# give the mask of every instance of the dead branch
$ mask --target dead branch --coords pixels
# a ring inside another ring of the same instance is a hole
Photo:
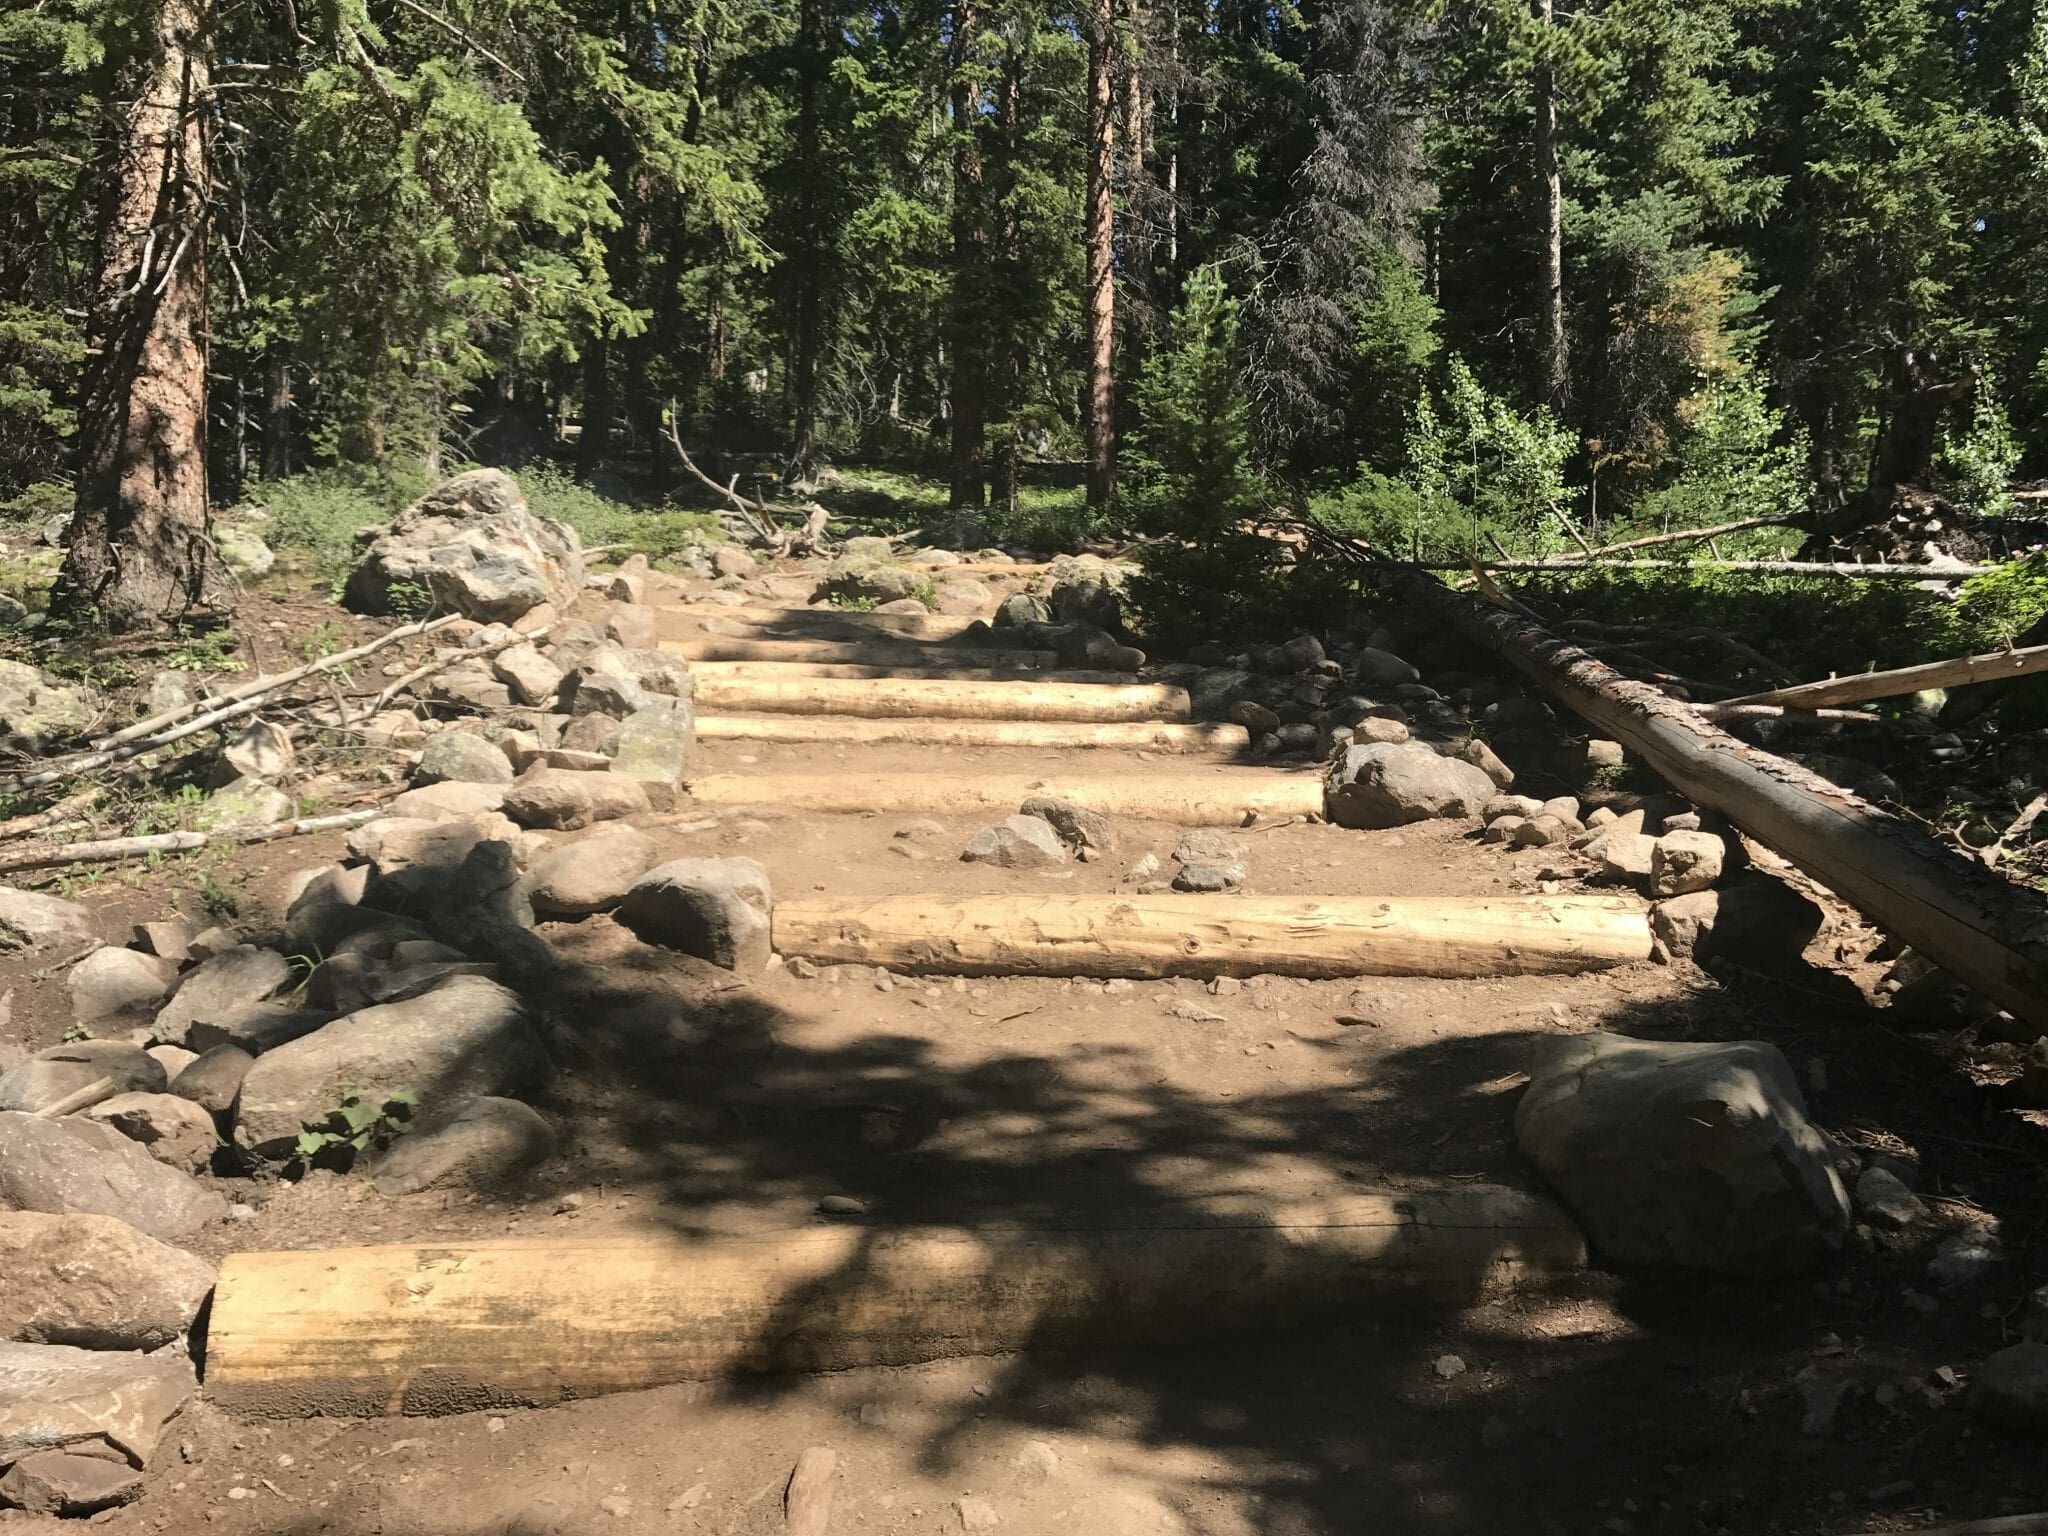
[[[2048,645],[2040,645],[1808,683],[1728,701],[1743,704],[1777,704],[1805,708],[1816,708],[1901,696],[1929,689],[2002,682],[2048,670]]]
[[[318,817],[300,818],[245,828],[222,829],[210,832],[184,831],[143,835],[26,849],[0,856],[0,871],[4,873],[85,863],[114,862],[156,854],[188,852],[218,843],[251,844],[358,826],[381,813],[373,808]]]
[[[379,693],[365,712],[366,719],[382,710],[396,697],[420,681],[464,660],[488,658],[522,643],[536,644],[548,635],[554,626],[550,623],[540,626],[528,633],[516,633],[481,647],[452,649],[431,659],[426,663],[394,680]]]
[[[685,471],[713,494],[731,505],[750,537],[761,546],[779,554],[806,554],[819,547],[830,512],[813,500],[798,504],[769,504],[757,495],[752,504],[739,494],[734,484],[720,485],[697,466],[681,442],[673,404],[666,413],[665,434]],[[803,518],[800,529],[787,530],[774,521],[777,514]]]
[[[0,823],[0,840],[23,836],[74,820],[80,813],[92,807],[105,793],[103,786],[90,786],[53,804],[41,811],[16,817]]]
[[[1492,570],[1519,573],[1570,572],[1593,570],[1627,571],[1676,570],[1939,582],[1961,581],[1999,569],[1995,566],[1973,565],[1877,564],[1788,560],[1721,560],[1617,559],[1562,556],[1543,559],[1516,559],[1493,562]],[[1437,561],[1422,563],[1419,568],[1426,571],[1465,571],[1466,562]]]

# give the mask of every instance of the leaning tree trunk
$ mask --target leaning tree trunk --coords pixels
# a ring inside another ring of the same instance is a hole
[[[951,464],[949,510],[980,509],[985,505],[986,346],[983,335],[989,318],[981,300],[986,292],[987,241],[984,223],[983,166],[979,146],[981,93],[971,72],[977,17],[974,0],[953,0],[951,27],[953,166],[950,420]]]
[[[1087,502],[1092,509],[1103,510],[1113,501],[1115,490],[1113,360],[1115,327],[1113,182],[1115,165],[1112,73],[1116,52],[1112,0],[1092,0],[1089,36],[1085,245],[1085,301],[1087,336],[1087,376],[1083,423],[1086,450]]]
[[[80,416],[76,511],[58,594],[61,609],[97,613],[112,630],[129,631],[170,622],[205,604],[214,594],[219,568],[210,539],[206,458],[207,174],[203,103],[210,85],[201,24],[202,0],[159,0],[139,44],[133,98],[122,111],[101,209],[97,282],[89,326],[92,355]]]
[[[1555,412],[1563,412],[1570,392],[1563,298],[1562,195],[1557,153],[1557,125],[1555,79],[1550,57],[1550,30],[1554,25],[1553,0],[1532,0],[1532,9],[1542,31],[1533,83],[1533,138],[1540,202],[1540,261],[1539,330],[1541,386],[1545,403]]]

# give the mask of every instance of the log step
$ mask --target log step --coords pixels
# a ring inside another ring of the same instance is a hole
[[[894,719],[784,715],[707,715],[696,718],[698,739],[853,744],[903,742],[943,746],[1137,750],[1232,759],[1250,755],[1250,733],[1237,725],[1198,723]]]
[[[1032,795],[1053,795],[1088,810],[1184,826],[1241,826],[1252,820],[1296,816],[1321,818],[1325,795],[1319,774],[1233,768],[1212,773],[1162,771],[1148,774],[994,773],[968,775],[780,772],[706,775],[690,781],[689,792],[698,803],[734,806],[779,806],[789,810],[849,814],[882,813],[1009,815]]]
[[[1184,721],[1192,714],[1187,690],[1175,685],[1125,683],[1108,685],[1042,681],[987,682],[922,679],[767,678],[711,675],[696,679],[696,701],[703,710],[892,718],[1108,721]]]
[[[656,608],[657,628],[663,637],[689,638],[706,633],[746,639],[746,631],[767,631],[761,638],[817,638],[843,634],[868,638],[907,637],[929,640],[949,640],[982,620],[934,614],[887,614],[825,608],[758,606],[730,607],[714,604],[675,604]]]
[[[1169,894],[1096,897],[991,896],[956,899],[921,893],[861,904],[798,900],[777,902],[772,919],[774,948],[787,957],[946,975],[1027,975],[1147,978],[1270,974],[1323,978],[1376,975],[1458,978],[1577,973],[1648,960],[1653,943],[1644,904],[1630,897],[1546,897],[1467,899],[1319,897],[1218,900],[1215,896]]]
[[[983,648],[892,639],[750,639],[708,636],[659,640],[659,648],[692,661],[842,664],[894,667],[1031,670],[1051,669],[1057,664],[1057,653],[1039,650]]]
[[[1041,683],[1048,682],[1125,686],[1135,681],[1129,673],[1081,670],[1057,672],[1053,677],[1040,668],[959,667],[914,665],[896,666],[841,662],[752,661],[705,661],[692,662],[692,670],[698,678],[792,679],[813,678],[954,681],[986,683]]]
[[[748,1237],[602,1236],[231,1254],[221,1268],[206,1345],[206,1394],[229,1411],[285,1417],[447,1413],[525,1406],[751,1372],[844,1370],[1013,1351],[1179,1344],[1194,1337],[1356,1318],[1361,1301],[1434,1303],[1583,1268],[1584,1241],[1569,1218],[1549,1200],[1505,1188],[1468,1186],[1431,1193],[1358,1194],[1290,1205],[1245,1200],[972,1226],[824,1225]]]

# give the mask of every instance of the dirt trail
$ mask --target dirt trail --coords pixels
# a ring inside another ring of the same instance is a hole
[[[350,1536],[543,1536],[783,1533],[785,1482],[807,1446],[835,1450],[830,1531],[1336,1536],[1367,1532],[1832,1532],[1909,1528],[1932,1512],[1987,1514],[2048,1501],[2035,1457],[1983,1436],[1939,1385],[1879,1403],[1875,1382],[1920,1379],[1998,1346],[2003,1321],[1959,1300],[1928,1313],[1901,1302],[1918,1262],[1878,1252],[1841,1271],[1774,1285],[1598,1273],[1468,1307],[1432,1302],[1303,1320],[1300,1330],[1163,1351],[954,1360],[913,1368],[680,1386],[546,1409],[423,1420],[238,1423],[202,1403],[179,1422],[142,1503],[101,1517],[113,1529]],[[857,1200],[873,1220],[959,1220],[1245,1191],[1274,1194],[1536,1183],[1513,1149],[1511,1115],[1530,1041],[1556,1033],[1610,1028],[1663,1038],[1770,1038],[1829,1072],[1816,1117],[1838,1128],[1883,1124],[1900,1082],[1936,1070],[1931,1050],[1898,1037],[1873,1045],[1853,1017],[1784,982],[1717,982],[1686,966],[1645,965],[1559,978],[1096,982],[1027,977],[909,978],[857,967],[736,977],[642,943],[601,917],[543,927],[563,966],[535,999],[564,1072],[540,1106],[561,1129],[562,1154],[511,1190],[380,1198],[363,1181],[320,1174],[268,1187],[249,1220],[208,1233],[205,1251],[555,1233],[757,1231],[815,1221],[826,1196]],[[784,895],[1111,894],[1146,852],[1165,858],[1185,828],[1118,818],[1114,857],[1044,869],[1003,869],[958,858],[988,815],[837,814],[773,804],[719,806],[708,830],[649,827],[664,856],[746,854]],[[1542,850],[1483,847],[1455,822],[1368,833],[1295,822],[1235,830],[1256,894],[1470,896],[1534,892],[1551,862]],[[945,747],[705,740],[698,773],[1035,777],[1180,773],[1206,784],[1275,773],[1274,763],[1177,762],[1139,751]],[[246,854],[258,907],[332,840]],[[1801,1434],[1814,1374],[1860,1380],[1827,1435]],[[30,1044],[62,1026],[31,1007]],[[1956,1137],[1959,1106],[1929,1112]]]

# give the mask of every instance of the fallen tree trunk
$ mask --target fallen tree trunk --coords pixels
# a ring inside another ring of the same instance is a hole
[[[697,678],[784,680],[810,678],[1041,684],[1048,683],[1129,686],[1134,680],[1131,673],[1083,670],[1050,672],[1039,668],[961,667],[918,665],[891,666],[852,662],[732,661],[693,660],[691,670]]]
[[[956,645],[922,644],[909,640],[818,639],[794,640],[696,637],[660,640],[659,648],[692,661],[843,664],[886,667],[909,666],[935,669],[956,666],[963,669],[992,668],[1041,672],[1056,667],[1057,653],[1039,650],[983,649]]]
[[[1446,625],[1523,672],[1703,807],[1720,812],[1745,832],[1786,858],[1927,958],[2030,1023],[2048,1026],[2048,901],[1995,875],[1931,836],[1801,767],[1729,736],[1702,718],[1697,710],[1619,674],[1524,616],[1450,589],[1414,567],[1377,561],[1360,545],[1304,523],[1317,546],[1359,569],[1365,579],[1410,605],[1425,621]]]
[[[701,634],[721,634],[736,638],[870,638],[909,637],[925,639],[952,639],[981,620],[934,614],[881,613],[844,610],[762,606],[730,607],[713,604],[685,604],[657,608],[657,624],[663,637],[693,638]]]
[[[1583,1238],[1550,1200],[1501,1188],[1473,1186],[1434,1193],[1353,1195],[1292,1205],[1226,1200],[966,1227],[831,1225],[736,1237],[602,1236],[229,1255],[220,1271],[205,1348],[208,1398],[231,1411],[275,1416],[433,1414],[524,1406],[751,1372],[829,1371],[1017,1351],[1155,1345],[1248,1329],[1292,1328],[1356,1313],[1361,1301],[1477,1296],[1502,1284],[1566,1273],[1584,1266]]]
[[[824,678],[786,679],[711,675],[696,679],[697,706],[709,710],[887,718],[918,718],[1099,721],[1187,720],[1192,710],[1187,690],[1173,685],[1124,683],[1117,685],[1079,684],[1049,680],[988,683],[952,680],[855,680]]]
[[[1731,701],[1700,703],[1693,705],[1703,717],[1718,724],[1763,720],[1779,720],[1794,724],[1812,724],[1827,725],[1856,724],[1871,725],[1884,723],[1882,717],[1852,710],[1830,709],[1807,709],[1754,702]]]
[[[837,744],[903,742],[939,746],[1138,750],[1228,758],[1249,757],[1251,742],[1246,728],[1230,724],[982,720],[872,719],[775,715],[755,717],[699,715],[695,724],[699,740],[746,740]]]
[[[1009,815],[1033,795],[1052,795],[1089,810],[1177,825],[1230,827],[1287,816],[1322,818],[1324,789],[1319,774],[1234,769],[1215,773],[1087,774],[1075,771],[957,775],[881,773],[751,773],[703,776],[689,782],[690,796],[703,803],[742,806],[769,805],[795,810],[848,814],[901,813],[920,815]]]
[[[1806,683],[1718,702],[1716,708],[1767,705],[1810,711],[1879,699],[1902,696],[1930,689],[2003,682],[2048,671],[2048,644]]]
[[[1565,573],[1595,571],[1699,570],[1723,572],[1942,582],[1962,581],[2000,568],[1981,565],[1899,565],[1787,560],[1704,559],[1696,560],[1591,558],[1581,555],[1575,558],[1529,559],[1497,559],[1486,563],[1486,570],[1515,573]],[[1425,562],[1420,569],[1431,571],[1468,571],[1471,562]]]
[[[1648,960],[1653,946],[1647,912],[1638,899],[1618,897],[1439,899],[1388,897],[1247,898],[1220,904],[1213,896],[1169,894],[1093,897],[994,896],[946,900],[926,893],[855,905],[820,901],[783,901],[775,906],[771,926],[776,952],[831,964],[858,964],[946,975],[1030,975],[1140,978],[1286,975],[1319,978],[1382,975],[1458,978],[1575,973]]]

